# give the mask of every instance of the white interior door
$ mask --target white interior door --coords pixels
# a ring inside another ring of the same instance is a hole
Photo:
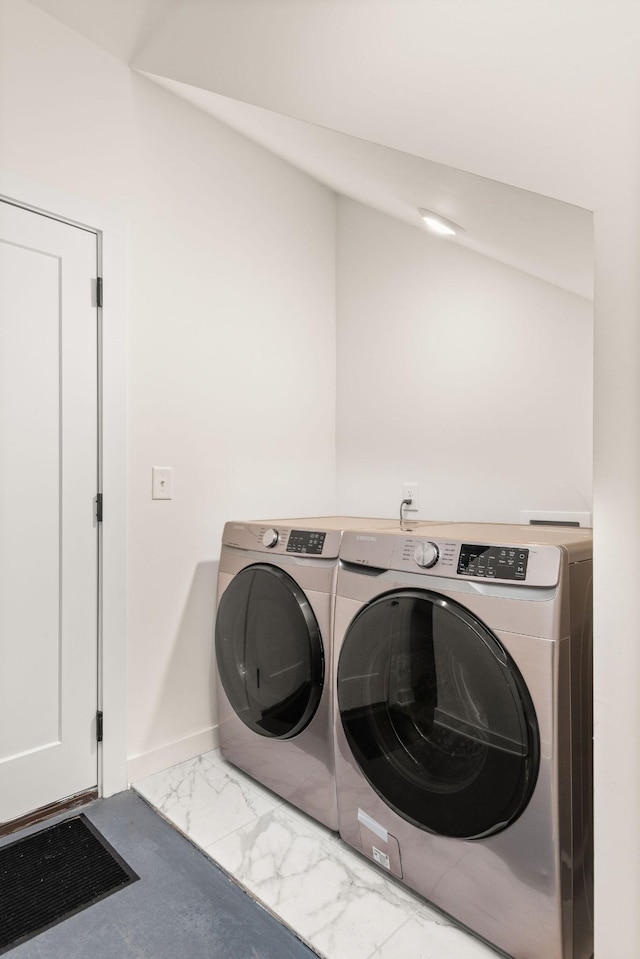
[[[98,532],[92,504],[98,489],[98,424],[97,313],[93,286],[97,273],[97,236],[93,233],[0,201],[0,823],[9,821],[35,809],[97,785],[96,706],[97,702]]]

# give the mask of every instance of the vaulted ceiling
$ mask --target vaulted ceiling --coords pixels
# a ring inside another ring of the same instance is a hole
[[[338,192],[423,230],[417,208],[431,209],[461,225],[466,230],[453,241],[585,297],[592,296],[592,214],[584,208],[442,162],[444,136],[432,144],[436,158],[393,147],[408,138],[400,128],[395,137],[389,122],[377,142],[366,137],[357,110],[340,114],[338,86],[337,75],[346,95],[363,83],[376,33],[371,31],[371,14],[393,2],[399,18],[411,10],[408,0],[338,0],[109,0],[30,0],[36,5],[165,88],[274,152]],[[450,3],[446,13],[440,0],[430,0],[411,9],[440,13],[423,40],[423,57],[433,63],[430,115],[436,116],[441,100],[451,105],[464,91],[459,72],[477,73],[482,84],[482,37],[473,37],[473,24],[459,21],[455,46],[443,51],[436,31],[459,3]],[[391,63],[389,36],[377,35],[381,58],[386,61],[387,83],[370,93],[383,107],[390,74],[399,88],[390,92],[407,104],[398,120],[406,128],[420,123],[424,112],[411,105],[425,78],[413,74],[411,64]],[[458,135],[468,124],[470,136],[478,137],[477,110],[450,120]],[[484,120],[486,133],[478,147],[479,154],[492,144],[492,104],[487,102]],[[342,28],[354,35],[360,17],[363,49],[351,43],[347,65]],[[286,57],[277,55],[276,43],[285,43]],[[336,70],[327,69],[335,49]],[[424,23],[416,12],[416,33]],[[397,29],[406,30],[406,22],[398,20]],[[367,89],[357,91],[366,99]]]

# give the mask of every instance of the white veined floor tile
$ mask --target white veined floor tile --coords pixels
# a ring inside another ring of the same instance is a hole
[[[204,846],[256,820],[262,815],[274,809],[278,802],[267,791],[259,788],[246,777],[219,764],[210,753],[134,783],[134,788],[168,819],[200,846]]]
[[[135,783],[134,788],[174,824],[325,959],[496,959],[498,953],[455,925],[342,842],[338,836],[287,803],[224,760],[218,749]]]
[[[420,914],[412,917],[387,940],[372,953],[369,959],[444,959],[496,959],[500,954],[455,925],[447,923],[446,919],[425,906]]]
[[[417,900],[331,837],[326,837],[281,806],[270,813],[207,847],[206,852],[288,925],[315,950],[329,959],[367,959],[379,943],[391,936],[420,906]]]
[[[285,809],[288,815],[299,820],[302,829],[306,828],[317,831],[322,837],[328,840],[338,842],[339,837],[337,832],[333,832],[327,827],[282,798],[235,767],[221,756],[220,750],[215,750],[202,757],[208,762],[225,771],[229,777],[247,785],[271,801],[271,807],[280,806]]]

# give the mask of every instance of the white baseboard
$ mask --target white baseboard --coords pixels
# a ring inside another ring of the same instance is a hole
[[[128,780],[130,784],[162,770],[166,769],[218,747],[219,743],[218,726],[200,732],[181,740],[140,755],[129,758],[127,765]]]

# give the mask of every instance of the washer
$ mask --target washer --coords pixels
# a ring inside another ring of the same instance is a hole
[[[337,824],[333,750],[332,634],[338,554],[343,530],[396,528],[399,521],[345,517],[317,517],[228,523],[224,527],[218,582],[218,605],[215,634],[220,748],[226,759],[317,820],[336,831]]]
[[[336,707],[336,779],[341,838],[489,943],[516,959],[589,959],[593,951],[592,904],[592,530],[582,529],[452,523],[401,535],[377,532],[364,539],[346,532],[342,542],[335,615]]]

